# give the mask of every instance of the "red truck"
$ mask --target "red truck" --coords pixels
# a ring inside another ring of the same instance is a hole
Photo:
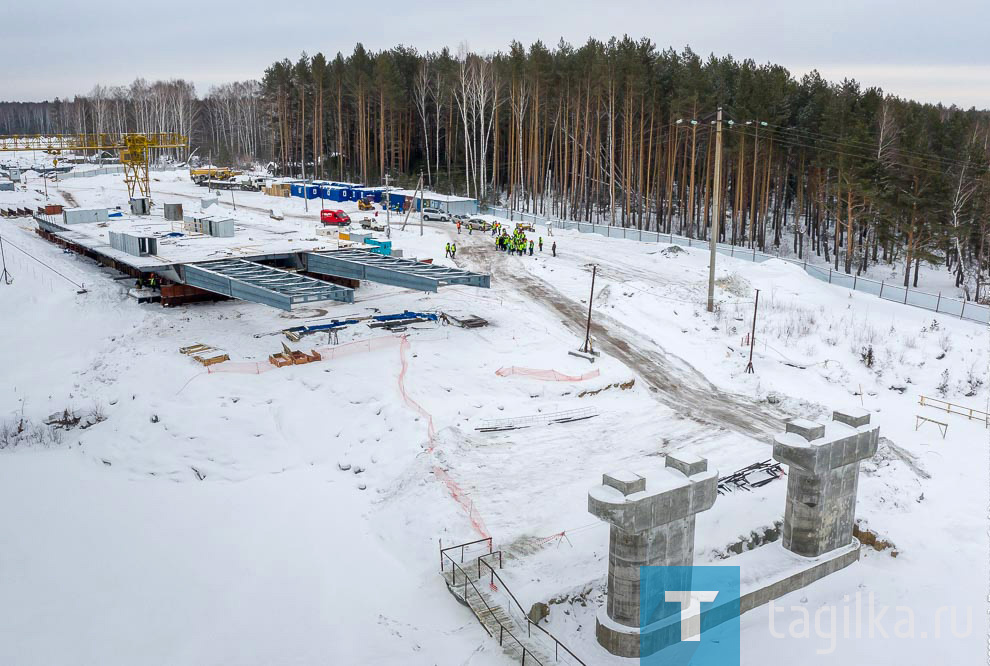
[[[328,225],[345,226],[350,224],[351,220],[347,214],[342,210],[333,210],[325,209],[321,211],[320,218],[323,225]]]

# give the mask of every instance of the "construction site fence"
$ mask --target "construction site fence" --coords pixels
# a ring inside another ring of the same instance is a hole
[[[827,283],[876,296],[884,300],[911,306],[984,324],[990,323],[990,306],[917,289],[897,285],[836,271],[828,267],[809,265],[807,261],[777,254],[770,254],[730,244],[716,243],[716,250],[719,254],[757,263],[777,259],[801,267],[808,275]],[[562,229],[576,230],[582,233],[592,233],[607,237],[651,243],[666,243],[687,247],[710,248],[708,241],[673,234],[612,225],[556,220],[528,213],[522,213],[498,207],[489,207],[487,212],[533,223],[545,224]]]
[[[123,165],[117,164],[111,164],[92,169],[64,172],[57,175],[57,180],[62,180],[80,178],[86,178],[98,176],[124,173],[125,169]],[[168,171],[175,171],[178,167],[171,165],[153,165],[149,165],[149,170],[157,172]]]
[[[71,171],[58,174],[57,179],[60,180],[95,177],[96,176],[123,173],[125,168],[121,165],[107,165],[97,168],[78,171]]]
[[[969,420],[977,419],[984,422],[985,427],[990,427],[990,412],[960,405],[929,396],[921,395],[919,401],[919,406],[934,408],[949,414],[964,416]]]
[[[536,369],[511,366],[498,369],[495,374],[501,377],[516,375],[547,381],[576,382],[588,380],[600,376],[600,371],[597,369],[581,375],[574,376],[564,374],[552,369]]]

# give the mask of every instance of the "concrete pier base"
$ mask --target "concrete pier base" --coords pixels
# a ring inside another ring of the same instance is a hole
[[[693,565],[695,514],[711,507],[716,497],[718,473],[709,469],[705,459],[687,453],[667,455],[664,468],[648,478],[628,471],[618,471],[603,475],[603,484],[589,491],[588,512],[611,524],[609,552],[608,589],[607,604],[597,623],[596,633],[601,645],[617,656],[635,657],[640,655],[640,627],[643,622],[643,608],[656,610],[663,616],[655,618],[660,623],[672,618],[676,620],[676,608],[657,599],[641,599],[640,570],[641,566],[689,567]],[[691,589],[688,582],[681,589]]]

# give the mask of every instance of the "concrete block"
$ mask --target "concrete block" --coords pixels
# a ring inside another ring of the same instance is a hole
[[[833,421],[841,422],[852,427],[857,428],[870,424],[871,416],[867,410],[860,408],[852,407],[833,411]]]
[[[819,465],[819,447],[805,446],[792,446],[778,441],[774,441],[772,457],[776,460],[791,467],[795,467],[810,472],[815,471]]]
[[[806,419],[794,419],[785,423],[785,432],[798,434],[809,442],[823,437],[825,433],[825,426]]]
[[[636,492],[643,492],[646,488],[646,478],[637,474],[626,471],[617,471],[603,475],[603,485],[609,486],[618,490],[624,495],[629,495]]]
[[[699,456],[685,452],[667,454],[665,461],[665,466],[679,471],[684,475],[689,477],[699,473],[707,471],[707,460]]]

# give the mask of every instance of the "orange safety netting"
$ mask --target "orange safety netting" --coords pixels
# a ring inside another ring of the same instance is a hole
[[[401,336],[400,353],[401,368],[398,378],[398,385],[399,391],[405,403],[415,411],[426,419],[428,432],[429,444],[428,451],[432,452],[435,445],[436,432],[434,426],[432,416],[420,405],[407,394],[405,387],[405,378],[408,368],[408,361],[406,356],[406,352],[410,346],[407,336]]]
[[[405,386],[405,379],[409,366],[407,352],[411,345],[406,335],[401,337],[400,354],[401,367],[398,377],[398,388],[404,402],[411,408],[426,419],[429,443],[428,452],[433,452],[436,444],[436,432],[432,415],[409,395]],[[461,487],[440,467],[434,466],[432,471],[436,477],[444,483],[452,497],[465,510],[472,525],[482,538],[487,538],[491,537],[482,518],[476,509],[473,501]]]
[[[401,367],[398,377],[398,388],[404,402],[426,420],[429,443],[428,451],[433,452],[436,442],[436,433],[432,415],[409,395],[404,384],[409,367],[407,352],[411,345],[406,336],[383,336],[334,346],[314,348],[321,357],[322,362],[358,353],[367,352],[398,345],[400,354]],[[465,510],[474,529],[484,538],[491,537],[472,500],[462,488],[441,468],[434,466],[432,471],[437,478],[442,481],[454,500]],[[260,374],[277,368],[267,362],[227,362],[211,365],[206,368],[208,373],[227,373]]]
[[[443,470],[439,467],[434,466],[433,472],[436,477],[443,481],[452,496],[462,507],[467,513],[470,521],[472,525],[482,538],[488,538],[491,536],[486,527],[483,520],[477,511],[473,501],[461,487]]]
[[[513,375],[519,375],[541,380],[546,381],[567,381],[572,382],[583,381],[598,377],[601,373],[597,369],[587,373],[577,376],[566,375],[551,369],[536,369],[511,366],[498,369],[495,374],[501,377]]]

